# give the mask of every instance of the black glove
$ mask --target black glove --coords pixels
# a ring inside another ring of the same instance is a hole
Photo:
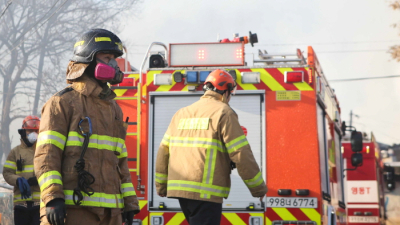
[[[29,177],[27,181],[30,186],[33,186],[38,185],[38,181],[36,177]]]
[[[237,164],[232,161],[230,161],[230,164],[231,170],[235,170],[233,169],[237,168],[236,165]]]
[[[125,224],[130,225],[133,223],[133,219],[135,214],[135,211],[126,211],[128,212],[123,212],[123,222],[125,222]]]
[[[48,222],[52,225],[64,225],[64,220],[66,216],[65,203],[63,199],[58,198],[51,200],[46,206],[46,215]]]

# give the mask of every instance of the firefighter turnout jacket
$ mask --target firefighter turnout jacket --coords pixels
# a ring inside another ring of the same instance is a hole
[[[78,126],[79,122],[86,117],[90,118],[92,126],[92,134],[84,157],[85,163],[85,170],[94,176],[95,182],[89,186],[94,190],[94,194],[89,196],[82,192],[84,198],[81,205],[87,207],[93,212],[101,216],[106,208],[112,208],[112,216],[120,214],[123,207],[125,211],[139,210],[137,197],[131,179],[127,163],[127,152],[125,144],[125,140],[127,125],[123,120],[123,115],[121,109],[113,99],[117,96],[108,87],[102,88],[95,79],[84,74],[69,86],[51,97],[43,107],[34,165],[41,191],[41,216],[45,215],[45,207],[48,202],[56,198],[65,199],[66,207],[80,207],[73,204],[73,191],[78,185],[78,174],[74,167],[81,154],[84,139]]]
[[[26,206],[26,201],[31,201],[36,202],[33,204],[38,204],[40,200],[40,189],[38,185],[30,186],[31,192],[31,197],[27,199],[22,199],[20,191],[16,184],[19,177],[23,177],[27,180],[32,177],[35,177],[33,162],[35,151],[35,145],[28,147],[21,139],[21,144],[18,146],[12,149],[8,156],[3,168],[3,174],[5,181],[9,184],[14,186],[14,206]],[[20,160],[22,164],[22,170],[17,169],[17,160]]]
[[[157,155],[156,170],[155,176],[157,193],[170,197],[183,198],[221,203],[229,195],[231,182],[230,177],[231,169],[230,162],[233,161],[236,165],[239,174],[254,197],[261,197],[266,194],[267,188],[243,131],[238,121],[238,116],[227,104],[222,101],[222,95],[212,91],[206,91],[200,100],[191,105],[178,110],[173,117],[160,145]]]

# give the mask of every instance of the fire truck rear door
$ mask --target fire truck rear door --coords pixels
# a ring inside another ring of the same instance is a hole
[[[197,101],[203,93],[202,92],[192,93],[185,92],[181,93],[172,93],[174,92],[164,93],[154,92],[150,93],[151,99],[150,107],[149,136],[149,180],[151,185],[149,188],[149,198],[150,202],[149,207],[153,209],[158,209],[161,202],[165,205],[167,209],[174,210],[179,210],[179,203],[176,199],[164,198],[159,197],[155,190],[155,183],[154,179],[155,167],[155,160],[158,150],[159,145],[169,124],[172,117],[178,109],[189,105]],[[240,125],[247,129],[247,138],[249,142],[256,161],[261,169],[265,181],[265,151],[261,151],[265,148],[265,118],[264,91],[255,90],[257,91],[237,91],[230,101],[230,105],[238,115]],[[228,199],[224,199],[223,210],[245,210],[250,204],[254,204],[255,210],[263,210],[258,198],[252,197],[248,189],[238,174],[236,168],[231,175],[231,190]]]

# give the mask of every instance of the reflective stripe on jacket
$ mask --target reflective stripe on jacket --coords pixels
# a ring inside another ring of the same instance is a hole
[[[25,143],[21,139],[21,144],[11,150],[7,158],[3,168],[3,175],[6,182],[14,187],[14,205],[25,205],[26,201],[30,201],[39,202],[40,198],[40,189],[38,185],[30,186],[31,190],[31,196],[26,199],[21,199],[21,193],[16,184],[18,178],[23,177],[27,180],[32,177],[35,177],[33,162],[34,158],[35,148],[35,144],[31,147],[27,147]],[[23,166],[22,171],[17,170],[17,160],[19,160],[22,159]]]
[[[261,173],[252,153],[250,146],[240,126],[236,113],[225,103],[221,101],[222,95],[208,90],[198,101],[191,105],[178,110],[173,117],[160,145],[157,155],[155,179],[157,193],[169,196],[222,203],[222,199],[228,197],[230,189],[230,175],[231,171],[230,160],[236,164],[239,174],[254,197],[260,197],[266,195],[267,189]]]
[[[70,86],[50,98],[43,108],[40,129],[35,157],[35,169],[42,194],[41,215],[45,214],[45,205],[55,198],[65,199],[65,204],[73,206],[73,191],[78,185],[78,175],[74,167],[81,154],[84,138],[79,129],[78,124],[82,118],[89,117],[91,120],[93,133],[90,137],[88,147],[84,157],[85,161],[85,169],[95,177],[95,182],[90,186],[94,191],[94,195],[88,196],[82,192],[84,197],[81,206],[92,207],[91,211],[102,213],[103,208],[115,208],[113,215],[123,208],[127,211],[138,210],[138,201],[133,186],[127,163],[127,150],[125,144],[125,140],[127,125],[123,120],[122,111],[113,99],[116,95],[112,92],[102,98],[104,90],[95,80],[83,75]],[[84,122],[81,127],[85,127]]]

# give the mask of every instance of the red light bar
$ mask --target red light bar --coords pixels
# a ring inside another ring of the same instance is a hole
[[[286,71],[284,74],[284,82],[286,83],[290,83],[303,82],[304,80],[304,72],[302,71]]]
[[[169,67],[203,66],[244,66],[244,42],[238,42],[222,43],[218,42],[216,43],[190,43],[170,44],[169,55]]]

